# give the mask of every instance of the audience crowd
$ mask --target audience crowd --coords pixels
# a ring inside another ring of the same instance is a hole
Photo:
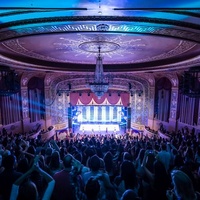
[[[87,200],[190,200],[200,200],[200,137],[192,131],[183,132],[179,131],[170,133],[170,140],[156,137],[150,138],[144,136],[140,137],[127,134],[118,136],[110,134],[104,135],[99,134],[83,135],[79,134],[60,141],[52,139],[44,143],[39,137],[31,139],[22,134],[10,134],[4,129],[0,134],[0,200]]]

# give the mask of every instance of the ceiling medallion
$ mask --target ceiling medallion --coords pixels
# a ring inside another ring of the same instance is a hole
[[[105,41],[101,41],[97,40],[98,41],[94,41],[84,42],[79,45],[79,48],[84,51],[91,53],[98,53],[98,49],[100,46],[101,50],[101,53],[107,53],[115,51],[119,49],[120,47],[120,45],[114,42]]]
[[[108,31],[109,29],[109,25],[105,24],[100,24],[96,26],[97,31]]]

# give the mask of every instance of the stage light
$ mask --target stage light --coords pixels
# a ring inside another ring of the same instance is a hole
[[[8,67],[2,66],[0,66],[0,96],[11,96],[11,95],[19,92],[20,90],[20,83],[18,75],[16,74],[14,70],[12,70]]]

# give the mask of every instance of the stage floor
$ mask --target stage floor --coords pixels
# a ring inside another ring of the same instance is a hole
[[[85,132],[89,133],[87,132],[94,133],[109,133],[107,132],[112,133],[116,133],[120,132],[120,129],[118,124],[81,124],[80,126],[79,133],[87,133]]]

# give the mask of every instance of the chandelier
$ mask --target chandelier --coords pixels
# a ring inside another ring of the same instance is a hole
[[[103,66],[103,59],[101,55],[101,47],[99,44],[98,49],[98,55],[96,59],[96,65],[94,77],[94,81],[88,83],[88,86],[90,89],[98,98],[99,99],[108,91],[109,87],[109,77],[104,75]]]

